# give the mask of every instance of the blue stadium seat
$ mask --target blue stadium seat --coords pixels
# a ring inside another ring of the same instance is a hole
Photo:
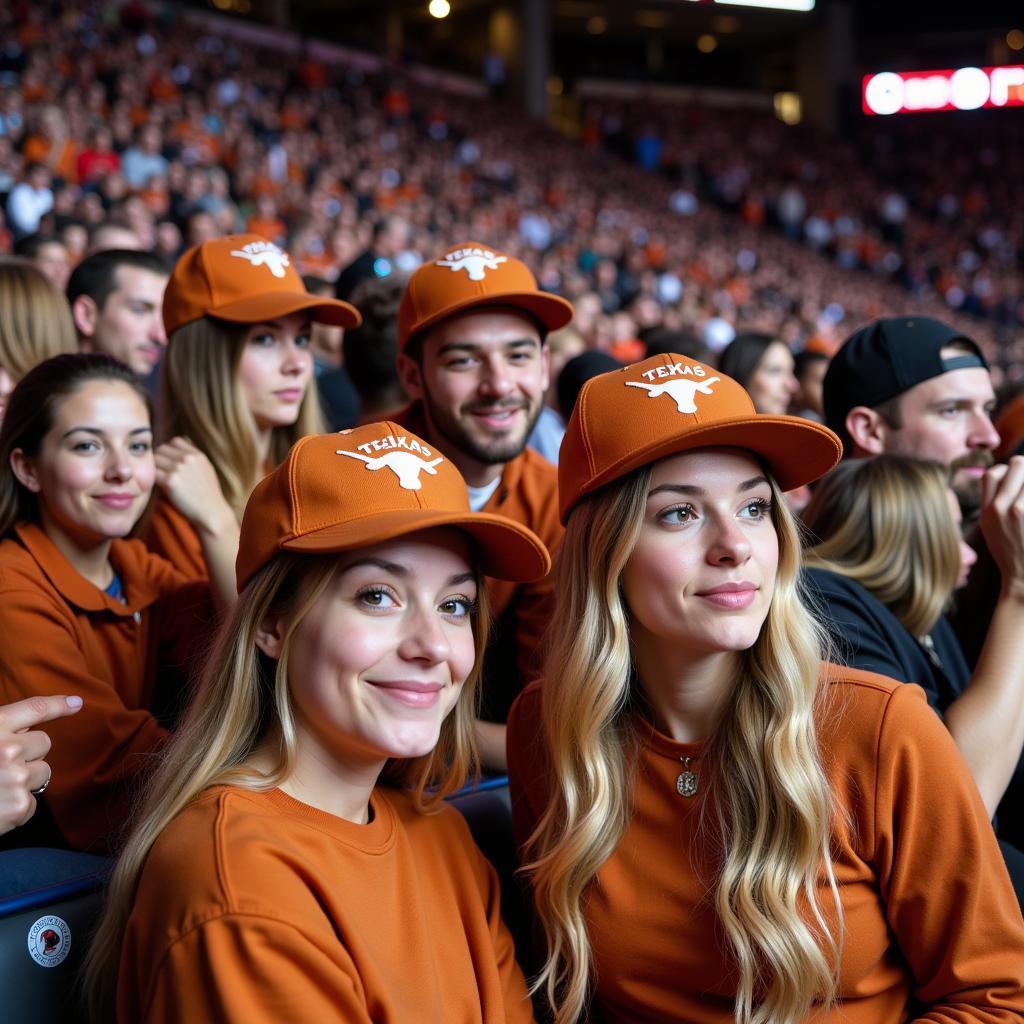
[[[527,962],[530,939],[530,917],[524,888],[516,874],[518,864],[512,828],[511,807],[507,776],[493,776],[484,778],[463,788],[449,798],[449,802],[461,812],[466,819],[477,845],[496,869],[501,886],[502,915],[513,937],[521,963]]]
[[[3,1024],[70,1024],[82,1018],[78,1006],[77,977],[90,934],[102,906],[102,891],[113,862],[101,857],[64,850],[40,848],[25,848],[0,852],[0,987]]]

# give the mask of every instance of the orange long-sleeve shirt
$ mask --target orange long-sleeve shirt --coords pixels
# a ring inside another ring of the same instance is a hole
[[[839,974],[839,1009],[829,1018],[848,1024],[1015,1022],[1024,1021],[1024,923],[984,808],[962,757],[918,688],[865,672],[828,666],[832,691],[819,722],[819,741],[840,812],[849,818],[837,825],[832,849],[846,929]],[[714,879],[713,852],[699,825],[700,798],[682,798],[675,789],[683,757],[690,757],[700,776],[702,744],[680,744],[650,728],[641,738],[632,817],[620,845],[599,872],[587,899],[586,916],[596,971],[595,1004],[606,1024],[733,1024],[736,979],[707,889]],[[510,716],[508,738],[514,825],[520,847],[540,817],[546,788],[538,686],[523,693]],[[823,885],[818,894],[827,919],[832,922],[830,894]]]
[[[260,792],[224,786],[209,789],[185,808],[161,834],[144,865],[123,946],[118,988],[118,1020],[132,1023],[185,1024],[201,1021],[279,1024],[284,1021],[396,1024],[522,1024],[533,1020],[531,1004],[499,908],[499,885],[493,869],[478,851],[460,814],[446,805],[438,814],[419,814],[406,794],[378,787],[371,798],[372,822],[360,826],[297,801],[278,789]]]
[[[523,687],[538,675],[543,663],[543,637],[555,613],[553,573],[549,573],[544,579],[529,583],[515,583],[487,577],[486,584],[490,612],[496,624],[492,634],[492,652],[486,661],[482,691],[482,718],[504,722],[513,700]],[[564,532],[558,516],[557,487],[557,468],[530,448],[525,448],[521,454],[504,465],[500,483],[481,511],[503,515],[526,526],[539,536],[554,558]],[[426,439],[429,433],[421,403],[414,403],[394,415],[393,419]]]
[[[193,580],[207,578],[208,571],[200,539],[194,527],[171,503],[162,493],[157,493],[149,516],[142,531],[142,538],[149,550],[167,561],[186,578]]]
[[[37,525],[21,523],[0,548],[0,704],[36,695],[71,694],[82,696],[85,705],[76,716],[46,724],[53,745],[47,759],[53,773],[44,801],[65,842],[75,848],[104,853],[127,817],[134,794],[131,783],[167,734],[150,710],[161,672],[179,677],[169,683],[181,682],[214,619],[206,584],[192,584],[137,541],[114,541],[109,558],[122,580],[126,603],[113,599],[79,574]],[[12,833],[24,840],[28,831]]]

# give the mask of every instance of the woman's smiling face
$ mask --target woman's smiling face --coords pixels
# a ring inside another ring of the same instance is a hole
[[[78,543],[87,545],[127,536],[141,515],[154,487],[155,473],[150,417],[144,401],[128,383],[116,380],[91,380],[81,385],[58,404],[52,426],[43,439],[38,454],[29,458],[18,450],[11,460],[22,484],[37,495],[44,529],[56,529]]]
[[[454,707],[475,662],[474,615],[477,597],[477,579],[466,538],[459,531],[441,527],[346,553],[329,585],[293,633],[287,673],[300,746],[310,743],[341,763],[371,764],[393,758],[414,758],[431,752],[437,744],[442,723]]]

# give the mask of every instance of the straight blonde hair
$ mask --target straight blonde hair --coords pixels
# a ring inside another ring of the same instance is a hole
[[[940,463],[889,454],[866,459],[853,459],[842,462],[819,484],[803,515],[806,528],[817,539],[805,554],[806,565],[829,570],[856,581],[886,606],[912,635],[923,636],[935,625],[954,593],[960,570],[960,544],[958,532],[948,504],[949,473]]]
[[[294,443],[301,437],[324,432],[315,379],[309,382],[294,425],[273,428],[267,466],[262,465],[256,441],[258,431],[239,384],[238,370],[251,324],[233,324],[207,316],[179,327],[169,339],[161,374],[162,441],[184,435],[210,459],[225,497],[240,522],[250,493],[268,469],[281,463]]]
[[[41,270],[27,260],[17,257],[0,257],[0,366],[8,372],[16,383],[38,364],[56,355],[77,352],[78,343],[70,308],[65,297]]]
[[[296,757],[296,734],[288,678],[289,658],[296,629],[329,585],[338,565],[338,557],[282,553],[260,570],[245,587],[229,620],[221,628],[183,721],[167,745],[143,793],[132,829],[111,877],[104,910],[87,956],[83,979],[89,1018],[97,1023],[115,1020],[117,983],[123,939],[146,857],[162,832],[185,807],[209,787],[226,784],[253,790],[275,789],[292,774]],[[379,782],[410,790],[419,809],[427,813],[463,784],[478,765],[474,728],[477,686],[487,635],[487,610],[482,578],[477,571],[479,602],[474,621],[475,662],[452,713],[444,720],[436,748],[422,757],[389,761]],[[255,634],[268,616],[280,617],[286,623],[279,660],[275,662],[259,651]],[[277,735],[276,765],[267,774],[248,763],[261,744]]]
[[[814,715],[825,687],[819,687],[820,663],[826,640],[799,597],[800,542],[797,524],[773,481],[773,521],[779,537],[779,565],[771,607],[757,642],[744,656],[728,706],[709,744],[721,857],[713,898],[738,974],[735,1019],[740,1024],[796,1024],[817,998],[828,1007],[835,999],[835,973],[841,951],[842,915],[829,851],[834,814],[832,793],[818,752]],[[548,958],[533,986],[546,992],[557,1024],[575,1022],[586,1012],[592,984],[592,956],[584,910],[585,897],[598,872],[622,840],[629,823],[643,697],[636,685],[630,652],[629,615],[618,581],[640,537],[650,477],[649,465],[584,498],[571,512],[559,553],[556,595],[559,618],[573,628],[553,631],[541,701],[549,770],[549,804],[526,847],[538,914],[547,937]],[[823,877],[832,891],[837,926],[830,930],[818,904],[817,888]]]

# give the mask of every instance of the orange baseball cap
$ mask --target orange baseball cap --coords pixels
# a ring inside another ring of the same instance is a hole
[[[483,572],[493,577],[519,582],[540,579],[550,570],[550,558],[544,544],[528,528],[500,515],[471,511],[465,482],[454,465],[420,437],[393,422],[383,421],[328,435],[309,435],[297,441],[283,463],[258,484],[247,503],[242,523],[235,575],[239,592],[259,569],[282,550],[324,553],[350,550],[437,526],[455,526],[475,540]]]
[[[348,303],[309,294],[286,252],[260,235],[240,234],[207,241],[186,251],[176,263],[165,290],[163,302],[163,321],[168,338],[179,327],[208,315],[236,323],[257,323],[308,309],[315,321],[348,328],[358,327],[362,321],[360,313]]]
[[[400,304],[398,319],[399,346],[403,351],[412,337],[449,316],[475,307],[491,305],[514,306],[532,314],[550,331],[566,326],[573,318],[573,308],[569,302],[553,294],[539,290],[533,274],[522,261],[477,242],[470,241],[455,246],[437,258],[421,265],[410,277]]]
[[[833,468],[843,455],[840,439],[824,425],[797,417],[757,414],[748,394],[736,381],[707,365],[679,354],[665,353],[590,379],[582,388],[561,445],[558,464],[560,513],[563,524],[574,506],[584,496],[640,467],[674,453],[711,446],[744,448],[763,459],[784,491],[812,482]]]

